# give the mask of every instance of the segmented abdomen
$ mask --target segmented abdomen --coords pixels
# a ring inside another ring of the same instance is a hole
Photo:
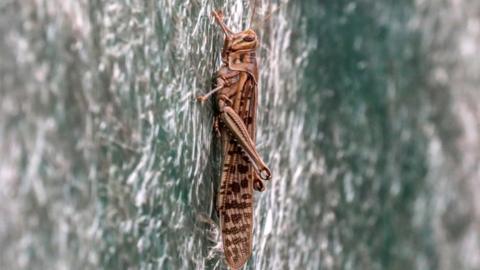
[[[252,252],[253,209],[253,182],[256,177],[254,170],[247,156],[239,145],[234,140],[225,127],[221,127],[224,159],[220,190],[218,203],[225,256],[230,266],[235,269],[241,267],[248,259]],[[247,80],[238,80],[246,82],[233,98],[234,107],[233,108],[239,115],[247,127],[248,132],[253,141],[255,141],[255,113],[257,96],[256,87],[247,74],[242,72],[240,76],[247,76]]]

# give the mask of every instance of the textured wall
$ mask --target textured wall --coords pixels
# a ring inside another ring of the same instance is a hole
[[[258,0],[253,26],[261,38],[259,53],[261,73],[257,146],[275,175],[264,193],[256,193],[254,251],[246,269],[476,269],[480,268],[480,202],[475,197],[479,177],[480,130],[478,45],[480,40],[478,5],[467,1],[390,1],[360,0],[318,1]],[[0,269],[225,269],[213,204],[218,183],[219,151],[211,131],[214,103],[197,104],[193,97],[210,89],[213,71],[219,66],[222,35],[210,16],[212,9],[224,9],[228,23],[235,31],[249,26],[253,1],[121,0],[0,0],[0,201]]]

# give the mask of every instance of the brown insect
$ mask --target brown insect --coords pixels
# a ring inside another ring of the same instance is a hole
[[[230,267],[236,269],[242,267],[249,258],[252,252],[253,198],[253,190],[264,191],[264,185],[262,181],[271,179],[271,172],[262,159],[256,149],[255,143],[257,102],[258,98],[258,69],[256,59],[256,49],[259,45],[256,33],[251,28],[236,34],[228,28],[223,21],[223,13],[214,11],[213,15],[225,35],[222,57],[222,65],[216,75],[216,87],[206,95],[197,97],[197,101],[204,102],[210,95],[215,94],[218,104],[219,112],[214,121],[214,128],[220,136],[222,141],[223,157],[220,191],[217,198],[217,209],[219,213],[225,257]]]

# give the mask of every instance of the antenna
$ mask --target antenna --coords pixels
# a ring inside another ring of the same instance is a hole
[[[250,28],[251,28],[255,14],[256,10],[256,6],[257,0],[253,0],[253,8],[250,20],[249,27]]]
[[[256,22],[262,24],[271,19],[271,18],[273,14],[279,12],[280,10],[283,5],[283,3],[281,3],[277,5],[274,4],[273,7],[273,11],[271,3],[268,7],[269,10],[268,14],[262,14],[264,17],[260,19]],[[254,17],[256,13],[257,1],[255,0],[253,0],[254,4],[252,14],[250,20],[250,24],[249,28],[253,27],[252,26]]]

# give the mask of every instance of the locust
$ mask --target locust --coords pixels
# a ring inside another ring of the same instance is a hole
[[[214,119],[214,129],[221,140],[223,160],[220,187],[217,197],[216,207],[219,215],[225,258],[231,269],[240,269],[250,257],[252,252],[253,220],[253,190],[263,191],[265,187],[263,180],[271,180],[272,174],[256,149],[256,116],[258,104],[258,83],[259,75],[256,56],[256,50],[259,45],[258,37],[255,31],[250,28],[235,34],[224,22],[223,12],[213,10],[212,14],[224,34],[224,43],[221,55],[222,64],[215,76],[215,88],[203,96],[198,96],[197,100],[203,103],[211,96],[215,96],[218,107],[218,113]]]

